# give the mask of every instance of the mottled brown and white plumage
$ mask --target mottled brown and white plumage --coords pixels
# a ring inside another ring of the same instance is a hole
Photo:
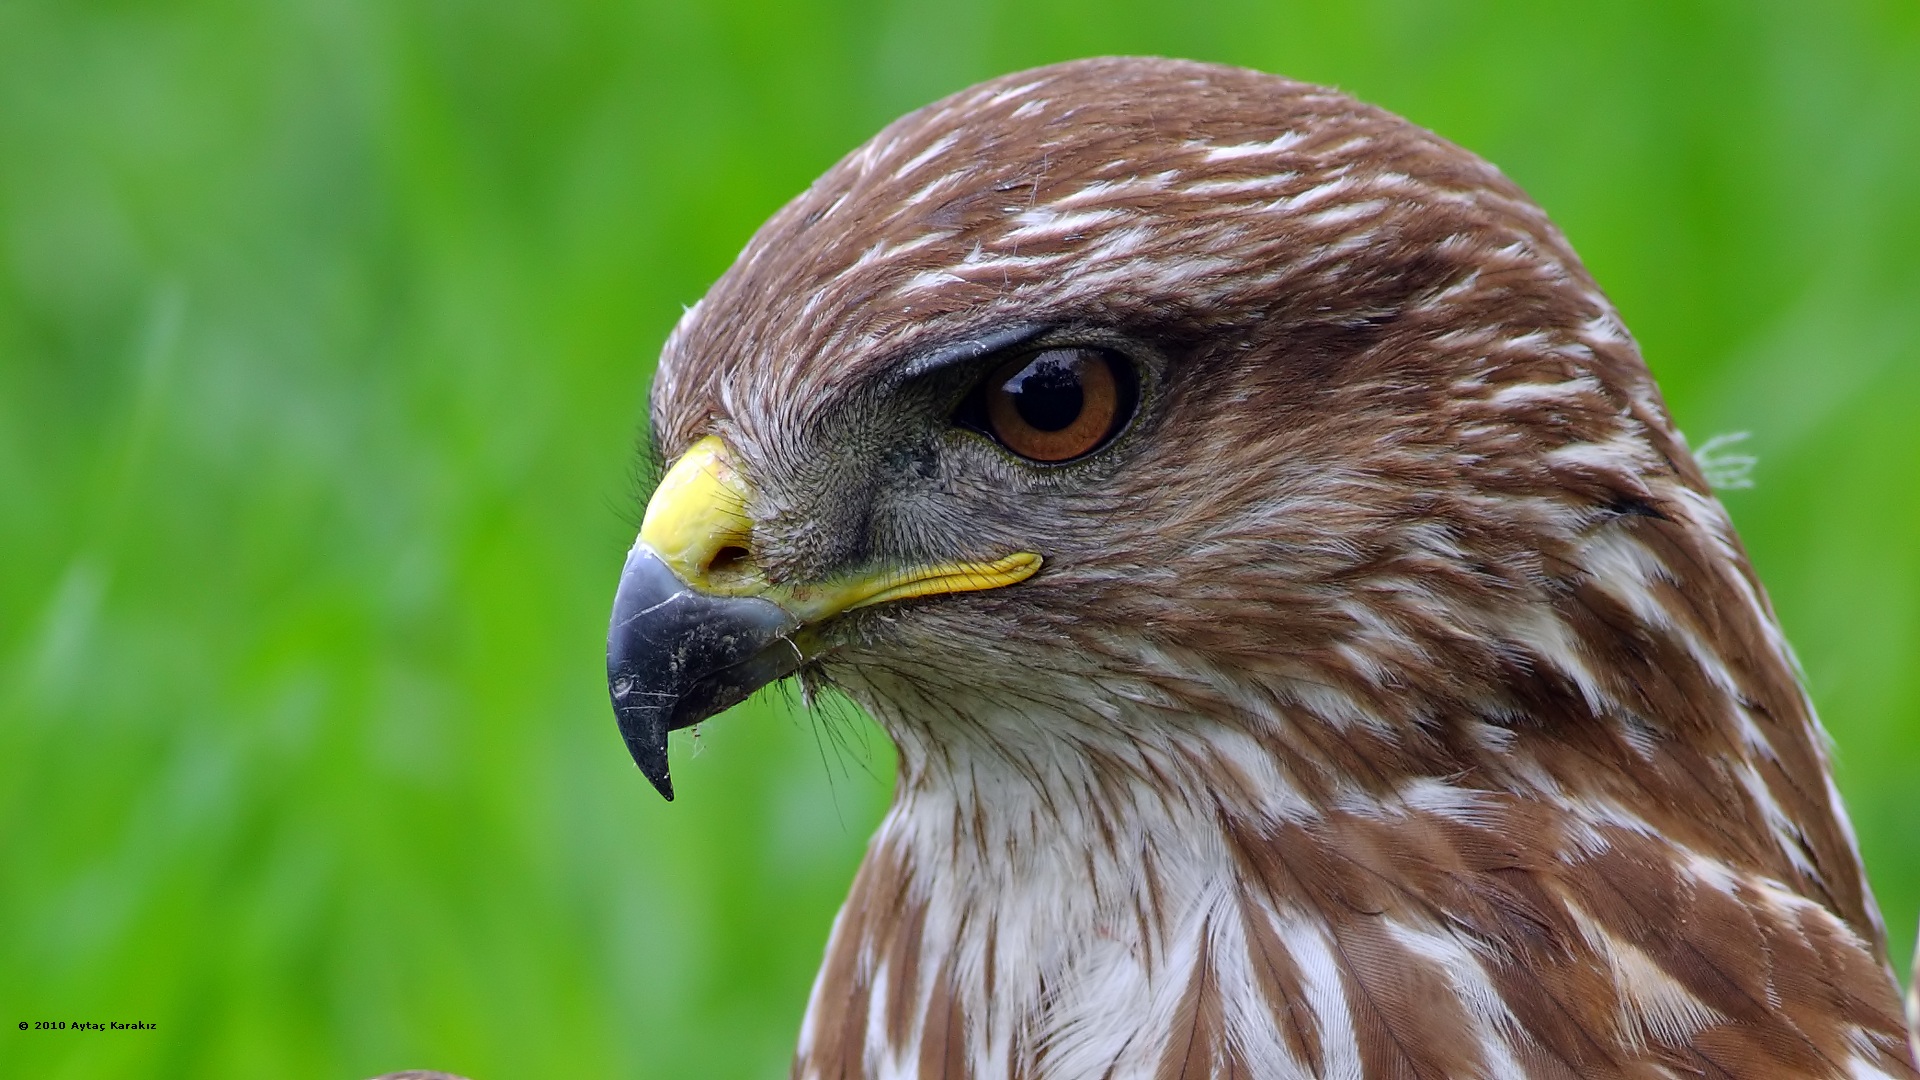
[[[802,678],[858,700],[899,745],[897,793],[836,924],[800,1037],[795,1077],[1916,1077],[1884,938],[1811,707],[1763,590],[1618,316],[1545,214],[1495,168],[1432,134],[1336,92],[1253,72],[1164,60],[1103,58],[1004,76],[906,116],[842,161],[768,222],[669,340],[653,389],[654,436],[669,458],[714,433],[753,480],[752,551],[773,581],[821,581],[850,568],[1037,551],[1045,568],[1021,585],[866,608],[844,616]],[[1138,355],[1151,376],[1137,419],[1112,446],[1067,468],[1025,468],[909,393],[931,356],[1034,326]]]

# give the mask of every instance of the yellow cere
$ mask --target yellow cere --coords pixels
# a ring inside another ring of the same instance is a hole
[[[684,582],[697,591],[714,595],[757,596],[780,605],[804,623],[814,623],[848,610],[912,597],[993,589],[1021,582],[1039,570],[1043,561],[1040,555],[1020,551],[991,561],[945,563],[822,582],[774,585],[767,582],[751,554],[751,523],[747,509],[753,491],[745,477],[733,466],[728,448],[718,436],[703,437],[670,468],[648,505],[639,538]],[[731,548],[738,557],[722,557]]]
[[[751,490],[732,465],[727,448],[720,438],[709,435],[696,442],[670,469],[649,501],[639,539],[666,563],[682,581],[700,591],[736,595],[761,591],[765,583],[748,580],[752,575],[727,573],[727,587],[713,578],[720,553],[729,548],[749,550],[751,536],[748,506]]]

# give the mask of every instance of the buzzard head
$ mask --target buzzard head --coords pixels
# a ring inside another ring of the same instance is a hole
[[[665,737],[788,675],[844,691],[874,715],[901,750],[896,800],[841,917],[806,1025],[795,1075],[1272,1075],[1668,1075],[1909,1075],[1882,938],[1806,697],[1760,586],[1616,313],[1543,212],[1493,167],[1422,129],[1330,90],[1242,70],[1160,60],[1105,59],[1009,75],[907,115],[839,163],[767,223],[668,341],[653,384],[651,433],[670,462],[622,576],[608,649],[612,702],[634,760],[670,799]]]

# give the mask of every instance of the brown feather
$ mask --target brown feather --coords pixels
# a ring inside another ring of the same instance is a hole
[[[931,563],[1038,552],[1044,569],[1020,586],[865,607],[823,626],[809,681],[839,686],[870,710],[900,748],[897,798],[835,928],[793,1069],[803,1079],[904,1071],[953,1076],[1244,1076],[1916,1077],[1884,937],[1830,773],[1823,737],[1760,583],[1615,311],[1545,214],[1492,166],[1406,122],[1332,91],[1246,71],[1155,59],[1101,59],[1008,75],[901,118],[775,215],[668,341],[655,383],[651,421],[666,453],[717,433],[753,482],[751,556],[769,581],[804,584]],[[1124,357],[1142,383],[1139,415],[1103,450],[1061,466],[1031,466],[949,418],[983,370],[934,363],[957,346],[1016,331]]]

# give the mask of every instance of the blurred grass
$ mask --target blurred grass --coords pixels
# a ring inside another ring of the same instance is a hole
[[[1075,55],[1147,51],[1239,63],[1345,86],[1497,161],[1552,210],[1622,308],[1690,433],[1752,430],[1758,486],[1727,497],[1807,668],[1898,950],[1910,950],[1920,897],[1920,448],[1920,199],[1920,7],[1908,3],[1224,4],[1182,13],[1163,3],[724,5],[327,0],[86,3],[4,0],[0,39],[0,1077],[348,1077],[425,1064],[495,1080],[573,1076],[743,1077],[781,1074],[829,921],[887,794],[888,749],[851,716],[823,727],[769,698],[706,728],[698,758],[676,745],[680,801],[661,805],[621,753],[603,697],[601,649],[611,588],[637,516],[633,449],[658,342],[767,214],[892,115],[982,77]],[[157,1020],[152,1034],[16,1033],[16,1020]]]

